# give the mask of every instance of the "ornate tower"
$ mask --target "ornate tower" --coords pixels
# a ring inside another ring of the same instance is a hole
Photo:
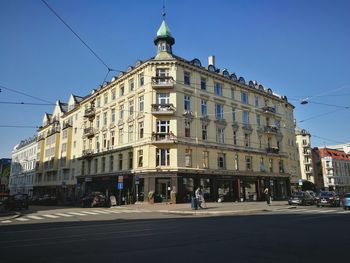
[[[154,42],[157,47],[157,54],[155,58],[156,59],[161,59],[172,58],[172,46],[175,42],[175,40],[172,36],[170,30],[165,21],[165,13],[163,13],[163,20],[161,25],[157,32],[157,36],[154,40]]]

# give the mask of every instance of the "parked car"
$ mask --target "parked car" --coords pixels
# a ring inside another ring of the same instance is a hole
[[[39,197],[37,201],[37,204],[40,205],[55,205],[57,204],[57,200],[56,196],[47,194],[44,195]]]
[[[28,209],[29,207],[29,199],[27,194],[14,194],[16,195],[9,196],[5,204],[6,209],[10,210],[21,209]]]
[[[316,198],[316,203],[317,207],[324,206],[332,206],[337,207],[335,206],[340,206],[340,197],[335,192],[331,191],[321,191],[317,197]]]
[[[344,210],[349,209],[350,209],[350,193],[345,193],[343,196],[342,201],[342,205]]]
[[[100,192],[92,192],[90,193],[89,193],[82,198],[82,207],[104,207],[109,205],[109,203],[106,196]]]
[[[310,193],[306,192],[299,191],[292,194],[288,201],[289,205],[295,204],[298,205],[313,205],[314,203],[314,199]]]

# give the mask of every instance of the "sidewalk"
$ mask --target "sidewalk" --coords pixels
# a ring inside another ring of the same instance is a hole
[[[7,212],[3,211],[5,212],[0,212],[0,220],[2,221],[6,220],[10,220],[18,217],[22,214],[21,213],[13,211],[5,211]]]
[[[147,203],[147,202],[121,206],[116,208],[125,208],[135,210],[156,212],[177,214],[200,215],[212,215],[227,214],[248,213],[262,211],[274,211],[283,209],[290,208],[287,201],[273,201],[270,206],[265,203],[267,202],[237,202],[217,203],[213,202],[205,204],[208,206],[204,209],[192,210],[190,203],[175,204],[165,203],[159,203],[151,204]]]

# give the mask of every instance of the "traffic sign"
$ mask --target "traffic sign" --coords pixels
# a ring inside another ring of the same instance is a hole
[[[119,176],[118,177],[118,183],[123,183],[123,176],[121,175]]]
[[[121,182],[122,183],[118,182],[118,190],[124,189],[123,188],[123,183]]]

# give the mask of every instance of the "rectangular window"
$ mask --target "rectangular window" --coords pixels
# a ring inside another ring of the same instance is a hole
[[[108,94],[107,91],[104,95],[104,105],[108,104]]]
[[[222,128],[216,128],[216,139],[217,143],[224,143],[224,129]]]
[[[244,144],[246,147],[250,147],[250,134],[246,133],[244,135]]]
[[[116,91],[114,87],[111,91],[111,99],[114,100],[116,99]]]
[[[231,99],[235,99],[235,89],[233,88],[231,88]]]
[[[120,97],[124,96],[125,92],[125,88],[124,85],[121,85],[119,89],[120,89],[119,96],[120,94]]]
[[[259,164],[259,168],[260,172],[265,172],[265,167],[264,158],[262,157],[261,156]]]
[[[141,140],[144,136],[144,122],[139,122],[139,137]]]
[[[222,153],[218,153],[217,163],[218,167],[218,169],[226,169],[226,163],[225,158],[226,160],[226,155]]]
[[[134,126],[132,125],[129,126],[128,135],[128,142],[130,142],[128,143],[133,142],[133,136],[134,138],[133,134],[134,130]]]
[[[96,128],[99,129],[100,125],[100,116],[98,116],[100,115],[96,116]]]
[[[114,107],[111,111],[111,123],[114,124],[115,122],[115,111]]]
[[[236,145],[237,145],[237,131],[233,131],[233,144]]]
[[[103,148],[107,148],[107,135],[105,132],[103,135]]]
[[[123,170],[123,154],[119,154],[118,156],[119,162],[119,168],[118,166],[119,170]]]
[[[130,100],[132,101],[129,101],[129,116],[133,116],[134,112],[134,100]]]
[[[119,117],[121,121],[124,119],[124,105],[120,105],[119,110]]]
[[[202,117],[207,117],[207,101],[202,99],[201,102],[201,113]]]
[[[273,170],[273,160],[271,159],[269,159],[269,172],[271,172],[272,174]]]
[[[143,167],[143,150],[138,150],[138,167]]]
[[[280,124],[280,120],[275,120],[275,128],[276,126],[277,130],[280,130],[281,126]]]
[[[255,107],[257,107],[258,109],[259,105],[259,96],[255,95]]]
[[[186,95],[184,97],[184,108],[186,112],[189,111],[190,111],[190,96]]]
[[[156,149],[156,166],[169,166],[170,164],[170,150],[168,149]]]
[[[131,79],[129,82],[129,90],[131,93],[134,89],[134,79]]]
[[[104,171],[105,173],[106,163],[106,158],[104,157],[102,157],[102,169],[101,167],[103,173]]]
[[[139,76],[139,85],[140,87],[144,85],[144,73],[140,73]]]
[[[238,171],[239,169],[239,158],[238,154],[235,154],[234,159],[234,170]]]
[[[104,112],[103,115],[103,126],[106,127],[107,125],[107,112]]]
[[[139,99],[139,112],[143,112],[144,110],[144,96],[140,96]]]
[[[96,136],[95,140],[96,142],[96,149],[98,153],[100,149],[100,147],[99,136]]]
[[[215,104],[215,116],[217,120],[219,120],[223,119],[223,105],[219,104]]]
[[[283,160],[279,160],[279,171],[280,173],[284,173],[284,164]],[[309,168],[309,166],[305,166],[308,168]]]
[[[101,99],[99,96],[96,100],[96,106],[98,109],[101,105]]]
[[[248,104],[249,103],[248,98],[248,93],[243,91],[241,91],[241,102],[245,104]]]
[[[120,128],[119,131],[119,145],[122,144],[123,144],[123,135],[124,137],[123,132],[123,128]]]
[[[257,126],[260,126],[261,124],[261,119],[259,114],[256,114],[256,122]]]
[[[215,81],[214,86],[214,91],[215,95],[221,96],[223,95],[222,88],[222,84],[220,83],[216,83]]]
[[[168,120],[157,120],[157,133],[169,133],[170,129],[170,121]]]
[[[201,78],[201,90],[206,90],[207,89],[206,78]]]
[[[128,155],[128,157],[129,169],[133,169],[133,152],[129,152]]]
[[[185,121],[185,137],[190,137],[191,131],[190,133],[191,127],[191,122],[189,121]]]
[[[156,70],[156,76],[161,78],[164,77],[168,77],[169,75],[169,69],[167,68],[159,68],[157,69]]]
[[[192,149],[186,149],[185,152],[185,166],[187,167],[191,167],[192,165]]]
[[[274,107],[275,113],[278,113],[278,104],[274,104]]]
[[[96,157],[95,162],[95,174],[99,173],[98,172],[98,160]],[[90,170],[91,163],[89,162],[88,166],[88,170]],[[89,173],[90,175],[90,172]]]
[[[169,104],[170,100],[170,94],[168,93],[157,93],[157,104],[159,104],[164,105]]]
[[[209,151],[203,151],[203,168],[207,168],[208,170],[209,166]]]
[[[109,159],[109,171],[112,172],[114,168],[113,165],[114,167],[114,157],[112,154]]]
[[[236,109],[234,108],[232,108],[232,121],[235,122],[236,120]]]
[[[111,131],[110,135],[111,145],[112,146],[114,146],[115,142],[115,131]]]
[[[207,126],[206,124],[202,124],[202,140],[207,140],[208,139],[207,136],[208,135]]]
[[[251,156],[247,156],[245,157],[246,165],[246,169],[247,171],[251,171],[252,169],[252,157]]]
[[[186,85],[190,85],[191,80],[190,77],[190,73],[185,71],[184,74],[184,84]]]
[[[249,111],[242,111],[242,120],[244,124],[249,124]]]

